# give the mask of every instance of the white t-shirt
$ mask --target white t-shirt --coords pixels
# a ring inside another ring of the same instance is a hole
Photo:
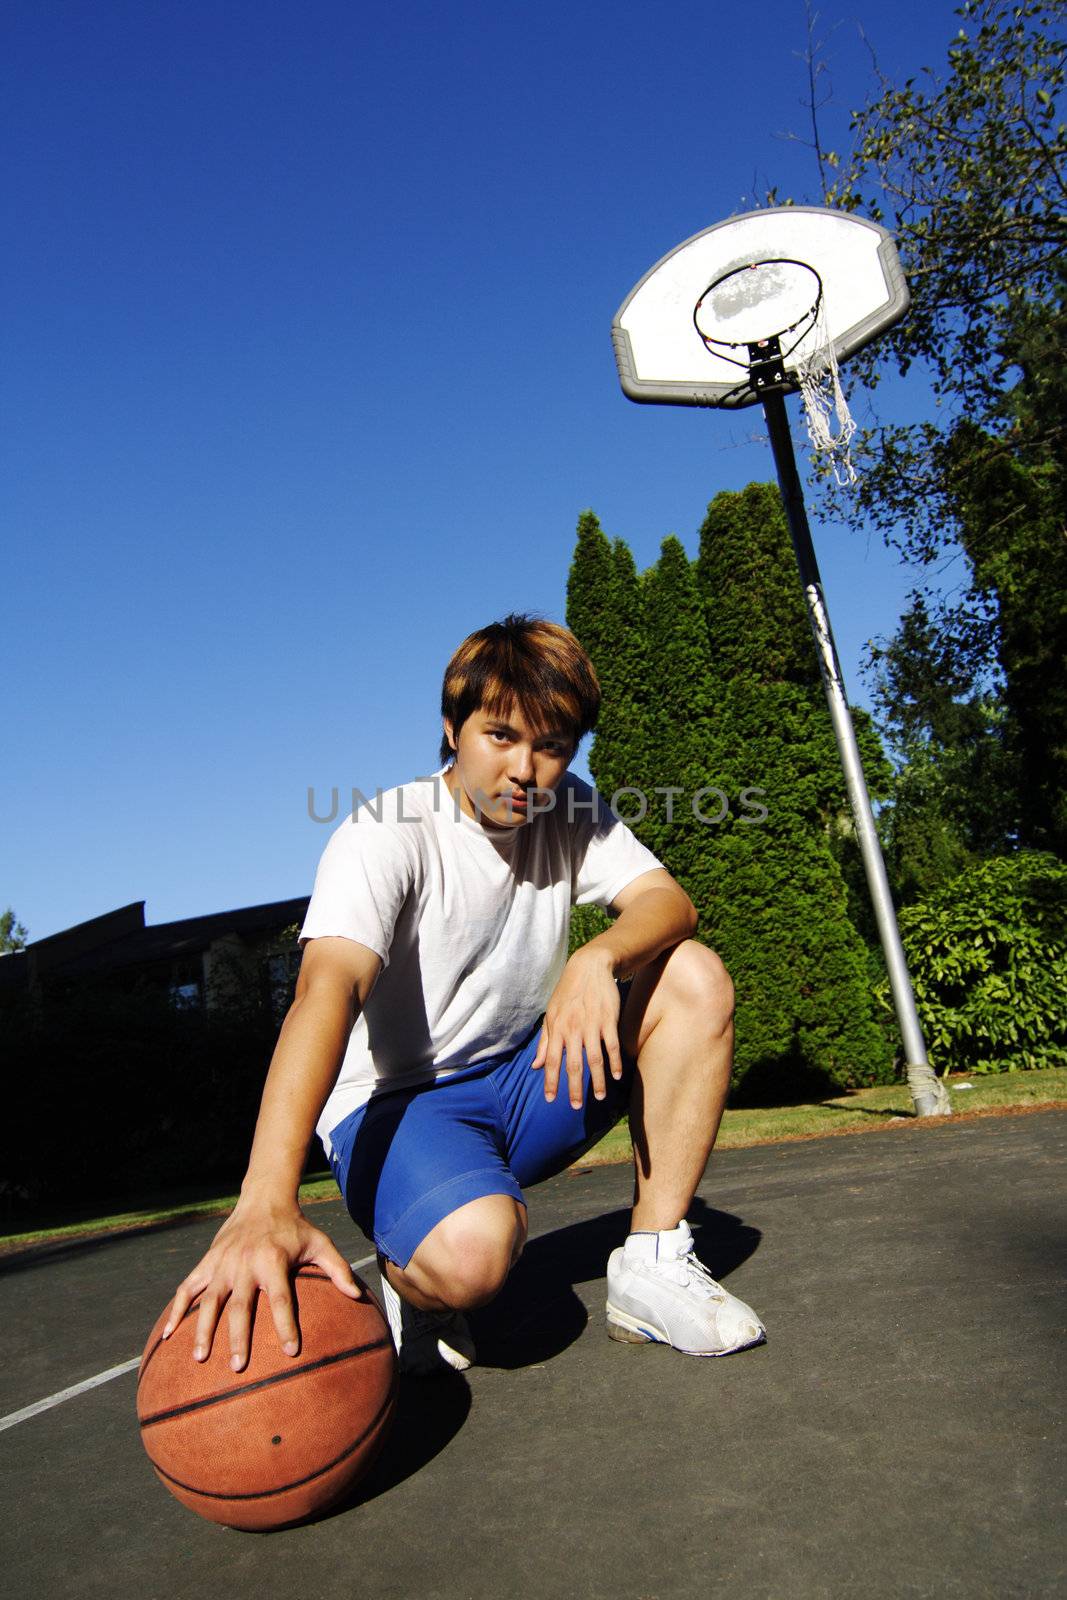
[[[516,1049],[546,1006],[566,962],[571,904],[608,905],[632,880],[662,865],[585,782],[568,772],[555,792],[555,806],[506,831],[491,830],[459,809],[439,773],[381,793],[335,829],[322,855],[299,941],[337,935],[361,942],[381,958],[384,967],[352,1031],[336,1082],[316,1128],[329,1153],[329,1133],[378,1089],[406,1087]]]

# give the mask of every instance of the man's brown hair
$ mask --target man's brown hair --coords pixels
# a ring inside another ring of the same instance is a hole
[[[451,723],[456,740],[467,717],[478,710],[504,718],[515,705],[534,729],[569,732],[576,748],[581,738],[595,726],[602,693],[593,665],[574,634],[561,625],[522,614],[512,614],[470,635],[455,651],[445,671],[441,704],[442,716]],[[441,741],[440,760],[447,762],[453,753],[446,734]]]

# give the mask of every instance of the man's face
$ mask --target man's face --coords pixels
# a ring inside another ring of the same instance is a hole
[[[516,705],[503,716],[493,716],[480,709],[465,721],[456,740],[451,722],[443,725],[457,756],[444,781],[467,815],[476,816],[487,827],[515,828],[537,813],[537,796],[529,796],[530,789],[554,790],[563,777],[574,750],[574,739],[565,729],[535,730],[527,723]]]

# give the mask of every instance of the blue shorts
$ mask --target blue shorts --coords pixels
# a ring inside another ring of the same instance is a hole
[[[510,1055],[482,1061],[423,1086],[379,1093],[330,1132],[331,1166],[351,1216],[388,1259],[404,1269],[420,1243],[445,1216],[476,1198],[501,1193],[523,1202],[523,1189],[562,1170],[611,1128],[627,1110],[635,1067],[634,1060],[622,1051],[623,1078],[615,1081],[605,1063],[606,1099],[597,1102],[592,1093],[588,1065],[583,1062],[583,1106],[576,1110],[570,1105],[564,1070],[555,1101],[545,1101],[543,1072],[531,1070],[541,1031],[540,1018],[518,1049]]]

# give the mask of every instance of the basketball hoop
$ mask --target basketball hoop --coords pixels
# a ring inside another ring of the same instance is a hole
[[[836,480],[842,487],[857,481],[848,446],[856,430],[840,382],[836,353],[827,322],[822,276],[808,263],[788,257],[773,257],[749,262],[721,274],[701,294],[693,310],[693,324],[709,353],[745,372],[732,400],[750,392],[755,397],[799,388],[804,404],[808,435],[813,451],[828,457]],[[786,362],[796,356],[792,377],[787,374]]]
[[[762,395],[771,387],[791,389],[785,373],[785,362],[796,351],[818,317],[823,299],[822,279],[817,271],[806,263],[791,258],[775,257],[747,262],[720,275],[700,294],[693,311],[693,325],[709,352],[750,374],[753,394]],[[729,352],[745,350],[745,358]],[[783,351],[782,340],[791,341]],[[750,385],[739,384],[739,392]]]

